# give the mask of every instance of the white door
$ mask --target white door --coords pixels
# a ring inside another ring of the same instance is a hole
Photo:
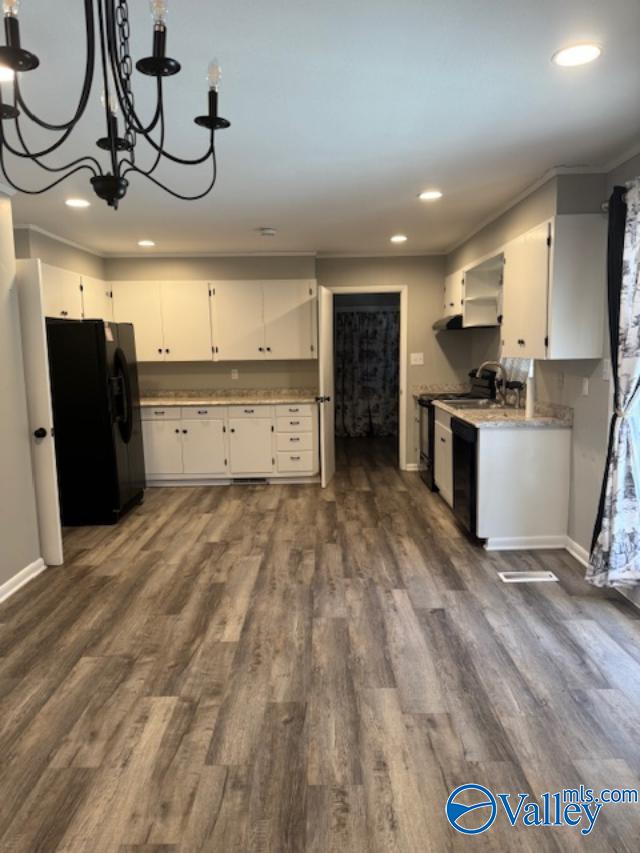
[[[549,224],[545,223],[509,243],[505,249],[504,279],[503,294],[502,357],[544,359],[546,355],[549,271],[549,247],[547,243]]]
[[[316,282],[312,280],[275,280],[264,282],[264,313],[266,358],[274,360],[309,359],[317,357],[313,327],[314,314],[313,305],[316,295]]]
[[[134,327],[137,360],[142,362],[165,361],[165,350],[163,334],[160,283],[152,281],[121,281],[112,283],[114,321],[133,323]]]
[[[43,264],[41,268],[44,316],[68,319],[82,319],[82,304],[81,281],[80,275],[71,272],[54,266]]]
[[[183,469],[185,474],[204,474],[219,475],[227,472],[227,462],[225,442],[224,419],[184,419],[182,423],[182,447]]]
[[[213,357],[211,333],[209,285],[207,281],[171,281],[161,283],[162,309],[162,320],[166,361],[211,361]]]
[[[111,297],[111,290],[110,283],[99,279],[86,276],[82,276],[82,287],[83,319],[102,319],[108,321],[113,321],[113,301]]]
[[[272,474],[274,470],[273,425],[271,418],[249,417],[251,418],[229,418],[229,448],[230,470],[233,475],[263,475]]]
[[[40,260],[19,260],[17,264],[17,281],[29,423],[32,434],[31,454],[37,507],[41,555],[47,565],[61,565],[63,561],[63,549],[55,448],[53,436],[53,420],[45,323],[43,314]],[[40,438],[35,436],[36,430],[42,430],[46,433]]]
[[[182,441],[181,422],[176,420],[172,421],[152,420],[142,420],[145,464],[147,475],[154,476],[183,473]]]
[[[223,361],[256,360],[265,358],[265,348],[263,302],[263,287],[261,282],[253,281],[212,281],[212,337],[215,348],[215,359]]]
[[[319,287],[319,374],[320,418],[320,451],[322,488],[326,487],[332,479],[335,473],[335,412],[334,389],[334,302],[333,293],[325,287]]]

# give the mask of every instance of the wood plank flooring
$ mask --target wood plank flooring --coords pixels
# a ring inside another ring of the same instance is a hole
[[[467,542],[439,497],[428,492],[416,474],[399,473],[388,443],[349,441],[339,448],[339,470],[331,487],[283,485],[148,490],[146,502],[117,527],[68,530],[65,567],[49,570],[0,607],[0,850],[15,853],[200,853],[287,853],[421,853],[425,851],[639,851],[640,806],[613,806],[603,810],[592,836],[582,838],[575,829],[512,829],[502,816],[486,834],[470,839],[451,830],[443,812],[447,796],[456,785],[476,781],[496,791],[540,793],[577,785],[638,787],[640,770],[640,613],[616,594],[595,591],[582,581],[582,569],[565,552],[489,554]],[[497,579],[498,569],[553,568],[562,583],[504,586]]]

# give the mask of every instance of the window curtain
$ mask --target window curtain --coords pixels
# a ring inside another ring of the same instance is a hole
[[[400,317],[398,309],[382,309],[351,308],[337,310],[335,320],[335,344],[336,366],[335,398],[336,435],[342,437],[395,436],[398,432],[399,378],[399,327]]]
[[[640,179],[625,187],[616,187],[609,203],[608,289],[610,337],[614,388],[614,411],[610,429],[608,457],[586,580],[596,586],[634,586],[640,583],[640,410],[638,406],[640,389]]]

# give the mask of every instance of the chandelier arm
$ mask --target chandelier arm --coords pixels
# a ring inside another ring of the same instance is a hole
[[[160,188],[172,196],[180,200],[187,201],[194,201],[204,198],[213,188],[216,182],[217,176],[217,165],[215,149],[212,150],[212,177],[210,183],[204,191],[195,195],[189,196],[178,193],[172,190],[164,184],[128,161],[130,167],[125,171],[124,176],[130,172],[141,174]]]
[[[89,155],[83,157],[66,166],[60,167],[52,167],[40,162],[39,158],[45,156],[58,148],[68,137],[71,130],[67,131],[58,142],[46,149],[36,152],[31,152],[26,144],[20,124],[19,116],[15,120],[16,133],[23,150],[21,151],[9,143],[4,133],[1,134],[2,139],[1,144],[13,155],[20,158],[33,160],[37,165],[46,170],[52,172],[61,171],[84,160],[89,161],[95,165],[99,173],[102,173],[101,165],[97,159]]]
[[[144,135],[153,131],[159,120],[162,101],[162,77],[157,77],[157,99],[155,112],[150,122],[146,127],[137,114],[133,103],[124,85],[121,65],[118,58],[116,24],[113,5],[107,0],[106,7],[106,42],[110,65],[119,103],[126,121],[130,123],[135,132]]]
[[[40,195],[50,190],[75,174],[86,169],[93,171],[87,164],[78,166],[56,180],[41,189],[35,190],[26,189],[16,184],[11,178],[7,172],[4,161],[4,157],[0,147],[0,170],[6,181],[12,188],[21,193],[32,195]]]
[[[92,86],[95,60],[95,29],[93,13],[93,0],[84,0],[86,33],[87,37],[87,51],[85,76],[79,104],[74,117],[68,122],[60,124],[49,123],[39,118],[30,110],[22,96],[17,73],[14,79],[14,96],[15,102],[28,117],[37,124],[45,129],[55,131],[63,130],[71,132],[83,115],[87,105]]]

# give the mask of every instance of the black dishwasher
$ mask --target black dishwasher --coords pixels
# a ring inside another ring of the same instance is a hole
[[[454,513],[460,524],[476,539],[477,509],[477,428],[455,417],[451,421],[451,428],[453,435],[453,505]]]

